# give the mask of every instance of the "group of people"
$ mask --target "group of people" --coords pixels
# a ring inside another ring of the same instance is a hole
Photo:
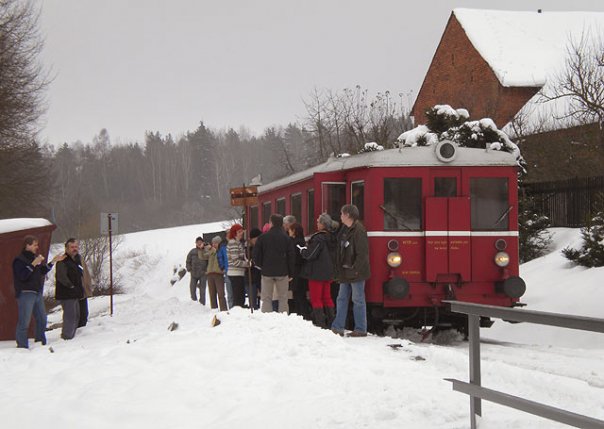
[[[12,264],[15,294],[18,308],[18,317],[16,331],[16,340],[18,348],[29,348],[28,333],[30,321],[33,315],[35,323],[35,340],[43,345],[47,344],[46,333],[47,318],[44,304],[43,287],[47,275],[56,264],[55,279],[56,277],[55,298],[62,305],[63,315],[61,338],[68,340],[74,337],[78,328],[86,326],[88,318],[88,305],[87,298],[92,296],[92,289],[91,278],[85,263],[79,253],[79,243],[75,238],[69,238],[65,244],[65,252],[54,257],[50,262],[46,263],[44,257],[39,252],[40,245],[37,237],[29,235],[24,238],[22,251],[14,260]]]
[[[190,274],[190,287],[191,299],[204,304],[207,284],[211,308],[222,311],[235,306],[245,307],[246,291],[248,298],[248,304],[265,312],[277,311],[287,313],[296,313],[311,319],[318,326],[344,336],[350,298],[353,304],[354,329],[348,336],[362,337],[367,335],[367,324],[364,282],[370,277],[369,254],[367,233],[359,218],[358,208],[352,204],[341,207],[340,215],[341,225],[324,212],[316,220],[317,231],[305,242],[303,229],[293,216],[271,215],[270,222],[261,229],[254,228],[250,231],[248,244],[244,239],[244,230],[241,224],[235,224],[228,230],[226,243],[218,236],[213,238],[211,244],[206,244],[200,236],[196,240],[196,246],[187,254],[186,267]],[[335,306],[331,296],[331,286],[333,282],[340,283]],[[308,306],[307,290],[310,301],[310,310]]]

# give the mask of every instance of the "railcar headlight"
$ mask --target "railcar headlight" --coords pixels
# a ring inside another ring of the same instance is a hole
[[[505,252],[501,251],[503,252],[498,252],[495,256],[494,261],[497,266],[501,267],[505,267],[509,264],[510,260],[509,254]]]
[[[387,262],[390,267],[395,268],[401,265],[402,261],[402,257],[400,253],[396,252],[390,252],[387,256]]]

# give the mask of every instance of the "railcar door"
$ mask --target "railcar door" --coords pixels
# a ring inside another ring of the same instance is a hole
[[[452,282],[469,281],[471,272],[470,253],[470,202],[469,197],[461,196],[461,169],[436,169],[431,172],[430,179],[430,193],[425,200],[425,212],[426,220],[425,225],[426,245],[425,250],[426,280],[430,282]]]

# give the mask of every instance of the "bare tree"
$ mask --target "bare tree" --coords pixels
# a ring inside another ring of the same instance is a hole
[[[585,30],[578,41],[571,39],[567,47],[567,58],[564,70],[556,76],[555,83],[549,90],[544,92],[543,99],[547,101],[566,99],[570,101],[564,115],[558,119],[568,118],[573,119],[583,124],[598,122],[600,128],[599,143],[604,148],[604,40],[601,34],[596,36],[592,31]]]
[[[30,142],[38,131],[38,120],[45,110],[44,95],[49,82],[49,75],[37,59],[43,47],[43,43],[38,30],[38,12],[31,1],[7,0],[0,0],[0,75],[1,79],[0,90],[0,145]]]
[[[37,26],[38,13],[30,1],[0,0],[0,216],[46,215],[46,201],[52,179],[48,177],[47,161],[35,139],[37,134],[39,125],[38,121],[45,109],[44,100],[44,92],[49,82],[48,75],[38,61],[38,57],[43,45]]]

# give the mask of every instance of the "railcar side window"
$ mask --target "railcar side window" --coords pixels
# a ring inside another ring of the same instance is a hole
[[[364,220],[364,181],[351,182],[351,203],[357,207],[359,211],[360,216],[360,220]]]
[[[290,198],[290,213],[296,218],[297,222],[301,224],[302,222],[302,197],[301,193],[296,193],[298,194],[292,194]]]
[[[276,200],[276,213],[281,215],[284,216],[286,215],[285,210],[285,198],[281,198]]]
[[[384,216],[384,230],[409,230],[411,231],[421,230],[422,208],[422,182],[420,178],[384,178],[384,205],[379,207],[383,210]]]
[[[434,180],[434,197],[457,197],[457,179],[454,177],[435,177]]]
[[[342,206],[346,204],[346,183],[322,183],[322,199],[323,203],[322,207],[322,211],[326,212],[335,219],[339,219],[340,210]]]
[[[250,229],[256,227],[258,227],[258,206],[254,206],[250,207]]]
[[[308,197],[307,206],[307,226],[306,233],[308,234],[315,231],[316,227],[315,216],[315,210],[314,189],[310,189],[307,193],[307,199]]]
[[[262,224],[264,225],[269,222],[271,214],[271,201],[263,203],[262,212]]]
[[[470,185],[471,211],[471,224],[473,230],[507,230],[509,225],[509,213],[511,209],[508,200],[508,178],[470,178]]]

